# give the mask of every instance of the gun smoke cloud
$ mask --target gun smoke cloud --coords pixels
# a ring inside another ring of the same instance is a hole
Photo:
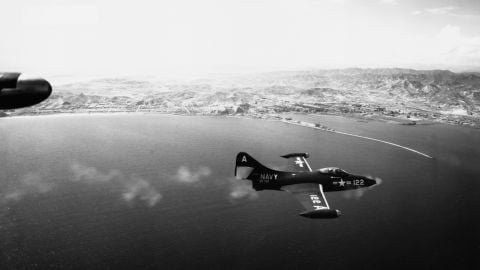
[[[227,186],[228,190],[228,197],[230,201],[234,201],[244,199],[254,199],[258,198],[258,193],[251,187],[251,183],[248,181],[244,181],[237,179],[234,177],[227,177],[225,182],[225,179],[213,179],[209,184]],[[175,175],[172,177],[174,181],[178,183],[193,184],[204,182],[208,177],[212,175],[212,171],[209,167],[205,166],[201,166],[196,169],[190,168],[184,165],[179,167]]]
[[[230,187],[229,197],[234,200],[247,199],[253,200],[258,198],[258,193],[251,187],[251,183],[248,181],[240,180],[233,177],[232,177],[227,180],[229,181],[228,182]]]
[[[77,162],[72,162],[69,166],[69,171],[70,175],[67,178],[69,182],[82,183],[90,185],[105,184],[112,185],[120,187],[121,193],[120,198],[128,203],[132,203],[136,201],[141,201],[151,207],[157,204],[162,199],[162,194],[147,180],[134,175],[128,176],[118,170],[103,171],[93,166],[87,166]],[[54,191],[61,183],[54,183],[49,176],[41,172],[35,171],[23,175],[16,181],[12,185],[5,188],[5,192],[0,192],[0,202],[14,202],[19,201],[27,196],[45,194]]]
[[[72,181],[90,183],[88,184],[101,183],[109,183],[121,186],[123,190],[122,197],[125,201],[130,202],[137,200],[143,201],[149,206],[153,206],[157,204],[162,197],[162,194],[148,181],[142,178],[135,176],[127,176],[119,171],[117,170],[112,170],[105,172],[93,167],[86,166],[78,163],[72,163],[70,168],[73,173]]]
[[[201,166],[196,170],[190,169],[190,168],[186,166],[183,166],[179,167],[177,172],[174,178],[177,182],[186,183],[196,183],[202,180],[202,179],[211,175],[211,170],[210,168],[205,166]]]
[[[45,177],[44,178],[40,172],[31,172],[21,176],[18,182],[17,186],[13,187],[7,188],[5,193],[1,194],[2,201],[6,202],[11,201],[17,201],[28,195],[35,194],[41,194],[46,193],[53,189],[55,186],[54,182],[47,181]]]
[[[93,186],[98,185],[110,185],[120,192],[119,198],[129,204],[137,202],[141,202],[148,206],[152,207],[159,203],[163,197],[162,193],[158,189],[150,180],[134,175],[128,175],[120,170],[114,169],[103,169],[93,166],[89,166],[79,162],[74,161],[67,165],[68,173],[66,177],[67,181],[55,181],[45,173],[38,171],[30,172],[19,177],[12,185],[5,188],[4,192],[0,192],[0,203],[16,202],[28,196],[32,196],[46,194],[53,191],[63,185],[68,185],[68,183],[75,183]],[[195,187],[200,183],[223,186],[226,190],[228,199],[232,202],[245,199],[251,200],[259,198],[258,193],[252,188],[250,181],[244,181],[231,177],[227,177],[220,179],[209,179],[212,175],[212,169],[207,166],[201,166],[194,168],[185,165],[181,165],[173,174],[169,174],[159,173],[165,179],[169,179],[175,183],[191,185]]]
[[[123,199],[129,202],[137,198],[145,202],[151,207],[157,204],[162,197],[162,196],[156,189],[152,187],[150,183],[144,179],[135,177],[130,179],[134,181],[125,182],[126,191],[122,195]]]

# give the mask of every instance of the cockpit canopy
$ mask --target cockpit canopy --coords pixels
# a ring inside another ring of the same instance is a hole
[[[336,167],[329,167],[325,168],[318,169],[318,171],[319,171],[326,174],[336,175],[341,176],[348,175],[348,173],[341,169]]]

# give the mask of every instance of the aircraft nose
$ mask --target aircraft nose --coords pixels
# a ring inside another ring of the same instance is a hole
[[[366,187],[367,186],[372,186],[378,183],[377,182],[375,179],[370,179],[372,178],[365,177],[364,179]]]

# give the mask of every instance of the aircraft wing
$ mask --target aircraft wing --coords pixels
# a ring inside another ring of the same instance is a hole
[[[300,202],[304,207],[306,211],[299,214],[306,217],[315,218],[335,218],[340,216],[340,211],[331,209],[324,195],[323,188],[321,184],[308,183],[301,183],[303,184],[298,184],[283,186],[282,189],[283,190],[293,194]]]
[[[330,209],[330,208],[324,194],[322,184],[306,183],[296,184],[284,186],[283,185],[282,190],[286,191],[293,194],[297,198],[307,211],[326,209]]]
[[[286,170],[288,171],[303,172],[301,171],[310,172],[313,171],[307,161],[308,156],[309,157],[308,153],[290,153],[292,154],[283,155],[282,157],[287,159],[287,166]]]

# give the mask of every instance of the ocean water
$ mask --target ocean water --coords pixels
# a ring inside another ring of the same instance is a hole
[[[443,125],[405,126],[374,122],[360,122],[353,119],[331,116],[297,116],[303,119],[322,123],[338,130],[395,142],[431,155],[433,159],[387,145],[279,122],[233,118],[144,114],[82,115],[5,118],[0,121],[0,269],[271,269],[367,269],[384,268],[479,269],[480,260],[480,130]],[[290,194],[273,191],[255,192],[248,188],[248,182],[233,179],[234,159],[238,151],[246,151],[266,165],[279,168],[284,163],[280,155],[292,152],[309,152],[311,167],[338,166],[350,172],[381,177],[382,184],[361,194],[340,192],[326,194],[330,206],[342,211],[343,216],[334,220],[311,220],[300,217],[301,206]]]

